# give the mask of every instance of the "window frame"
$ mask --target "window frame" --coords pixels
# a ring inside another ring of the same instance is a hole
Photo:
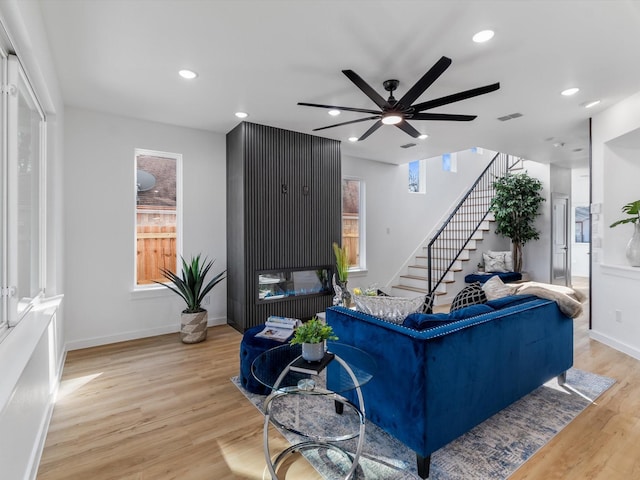
[[[365,272],[367,267],[366,260],[366,185],[365,180],[359,177],[349,176],[342,176],[342,184],[343,186],[345,181],[357,181],[359,185],[358,218],[358,224],[359,240],[358,244],[359,248],[359,265],[350,266],[348,270],[350,273]],[[341,241],[343,237],[344,215],[344,205],[341,203]],[[341,191],[341,200],[344,200],[344,191],[342,186]]]
[[[134,152],[132,189],[133,197],[133,276],[133,292],[147,292],[157,290],[169,292],[166,288],[155,283],[138,285],[137,248],[137,215],[138,211],[137,204],[137,165],[139,156],[149,156],[166,158],[170,158],[176,161],[176,263],[176,271],[180,271],[180,259],[182,256],[183,244],[183,154],[156,150],[140,148],[135,148]]]

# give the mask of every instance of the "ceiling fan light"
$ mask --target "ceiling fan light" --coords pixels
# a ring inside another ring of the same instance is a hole
[[[383,124],[388,125],[395,125],[399,123],[403,120],[403,117],[399,115],[394,113],[390,113],[383,116],[381,120]]]

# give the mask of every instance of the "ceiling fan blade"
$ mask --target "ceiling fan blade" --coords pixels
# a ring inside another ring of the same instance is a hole
[[[455,121],[471,121],[478,117],[475,115],[460,115],[456,114],[434,113],[417,113],[409,117],[413,120],[432,120]]]
[[[380,108],[383,109],[390,106],[386,100],[381,96],[369,85],[357,74],[351,70],[342,70],[343,73]]]
[[[500,88],[500,82],[472,89],[447,96],[414,105],[414,111],[419,112],[466,99],[492,92]]]
[[[375,116],[369,117],[353,120],[340,123],[327,126],[313,129],[312,131],[317,131],[326,129],[340,126],[350,124],[357,123],[370,120],[379,119],[381,115],[377,115]]]
[[[403,121],[398,124],[394,125],[398,128],[402,130],[406,133],[415,138],[419,137],[421,133],[418,131],[407,122]]]
[[[379,114],[380,112],[374,110],[357,108],[328,105],[308,103],[304,102],[298,102],[298,105],[330,109],[334,109],[344,111],[348,111],[362,113]]]
[[[361,141],[365,139],[383,125],[381,120],[379,120],[371,126],[365,133],[358,138],[358,141]]]
[[[398,101],[400,108],[409,108],[415,100],[420,97],[429,86],[434,83],[444,71],[451,65],[452,61],[449,57],[442,56],[431,68],[428,72],[423,75],[410,90],[406,92],[404,96]]]

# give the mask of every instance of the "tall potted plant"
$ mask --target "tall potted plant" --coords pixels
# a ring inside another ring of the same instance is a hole
[[[522,248],[529,241],[539,239],[539,234],[534,225],[536,217],[540,214],[539,209],[541,203],[546,200],[539,194],[543,187],[541,182],[525,173],[509,174],[494,181],[495,195],[491,203],[490,209],[493,213],[497,225],[496,233],[511,239],[514,269],[517,273],[522,271]]]
[[[351,296],[347,286],[349,263],[348,251],[346,245],[341,247],[334,241],[332,245],[336,261],[336,273],[334,276],[334,290],[336,294],[334,298],[334,304],[340,304],[349,307],[351,302]]]
[[[630,216],[612,223],[609,228],[612,228],[622,224],[630,223],[634,224],[634,233],[627,245],[626,252],[626,256],[631,266],[638,267],[640,266],[640,200],[635,201],[627,204],[622,207],[622,212],[628,214]]]
[[[197,343],[205,340],[207,336],[207,311],[201,307],[202,302],[207,294],[219,283],[224,279],[225,270],[216,275],[205,285],[205,278],[213,265],[214,261],[205,259],[201,261],[201,254],[192,257],[188,263],[182,256],[182,271],[180,276],[165,268],[160,269],[163,276],[168,279],[171,283],[156,282],[168,288],[180,296],[186,302],[187,308],[181,313],[181,340],[185,343]]]

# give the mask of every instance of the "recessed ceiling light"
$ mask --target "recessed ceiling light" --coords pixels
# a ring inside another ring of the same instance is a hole
[[[337,116],[341,114],[340,110],[334,109],[332,109],[328,111],[328,114],[332,116]]]
[[[494,34],[494,31],[490,30],[484,30],[475,34],[472,38],[473,41],[477,43],[483,43],[493,38]]]
[[[579,91],[579,88],[573,87],[571,88],[569,88],[561,92],[561,95],[566,96],[571,96],[575,94]]]
[[[594,101],[588,102],[584,104],[584,108],[590,108],[594,106],[599,104],[600,102],[600,100],[596,100]]]
[[[428,138],[428,135],[426,134],[422,134],[417,137],[422,140]]]
[[[191,70],[185,69],[183,69],[178,72],[180,76],[186,79],[195,79],[198,75],[197,73]]]
[[[235,116],[242,119],[247,118],[249,116],[248,113],[240,111],[235,113]]]
[[[349,137],[348,140],[351,142],[356,142],[358,141],[358,137],[357,137],[351,136],[353,137]]]

